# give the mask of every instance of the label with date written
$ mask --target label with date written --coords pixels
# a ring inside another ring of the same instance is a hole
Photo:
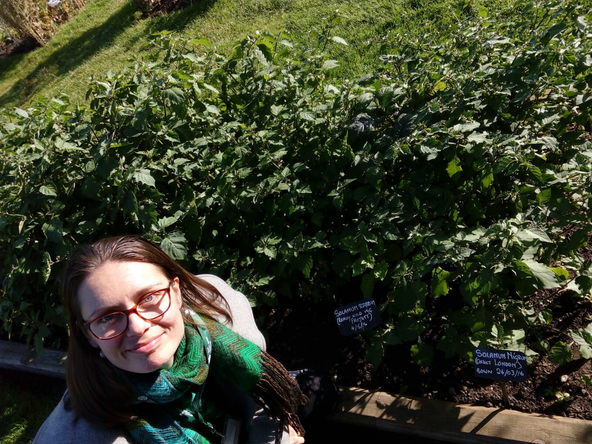
[[[522,382],[526,381],[528,377],[527,368],[527,359],[525,354],[521,352],[508,350],[501,350],[481,348],[477,348],[474,355],[475,367],[475,376],[494,380],[507,381]]]
[[[371,299],[366,299],[344,306],[340,307],[334,311],[335,317],[340,333],[345,336],[357,333],[361,333],[378,326],[381,322],[380,316],[375,301]]]

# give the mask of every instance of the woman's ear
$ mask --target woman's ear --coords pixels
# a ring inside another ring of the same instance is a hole
[[[181,307],[183,303],[181,291],[180,284],[178,276],[173,277],[172,289],[174,294],[170,297],[175,297],[175,301],[176,300],[179,307]]]

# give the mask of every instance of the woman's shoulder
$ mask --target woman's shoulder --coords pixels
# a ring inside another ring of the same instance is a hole
[[[212,274],[201,274],[196,276],[212,285],[217,289],[227,302],[233,322],[229,327],[235,332],[248,339],[264,350],[266,349],[266,340],[256,324],[250,303],[247,297],[242,293],[234,289],[222,279]]]
[[[66,409],[65,404],[66,392],[56,407],[40,428],[32,444],[71,444],[85,442],[89,442],[101,444],[133,444],[132,439],[123,431],[118,429],[105,427],[91,423],[81,418],[76,420],[73,410]]]

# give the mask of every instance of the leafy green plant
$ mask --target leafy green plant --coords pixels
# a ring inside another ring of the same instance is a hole
[[[442,41],[438,36],[392,47],[381,71],[354,82],[335,80],[328,74],[339,64],[317,49],[303,48],[287,34],[253,33],[237,44],[231,56],[220,55],[207,41],[182,39],[165,32],[154,36],[161,55],[132,64],[127,70],[92,81],[88,94],[89,108],[69,106],[67,97],[40,103],[32,109],[5,111],[0,118],[0,246],[5,253],[0,271],[4,291],[0,314],[5,332],[34,342],[39,349],[47,338],[56,343],[63,333],[64,313],[53,289],[62,261],[75,246],[110,234],[141,233],[159,242],[167,252],[195,272],[215,272],[246,293],[257,307],[284,304],[297,297],[312,303],[329,300],[337,305],[372,296],[380,306],[384,327],[369,334],[368,359],[377,365],[392,348],[406,349],[420,365],[429,365],[436,356],[471,358],[475,345],[528,350],[538,326],[550,320],[551,313],[534,311],[528,297],[537,290],[566,286],[584,298],[590,294],[589,266],[578,255],[589,231],[592,145],[586,138],[590,123],[591,46],[585,14],[575,2],[558,1],[540,8],[528,3],[516,22],[492,13],[461,23],[453,38]],[[344,46],[330,28],[320,31],[321,44]],[[566,344],[554,351],[550,355],[566,356]]]
[[[556,392],[555,395],[556,400],[557,398],[557,402],[569,402],[571,399],[571,395],[567,392]]]

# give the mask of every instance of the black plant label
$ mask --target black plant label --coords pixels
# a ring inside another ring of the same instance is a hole
[[[381,321],[377,306],[373,299],[363,299],[363,300],[347,305],[338,308],[334,310],[335,317],[340,333],[345,336],[364,332],[380,325]]]
[[[527,359],[525,354],[517,351],[475,348],[475,376],[488,379],[503,381],[523,382],[527,380],[528,376],[527,369]]]

